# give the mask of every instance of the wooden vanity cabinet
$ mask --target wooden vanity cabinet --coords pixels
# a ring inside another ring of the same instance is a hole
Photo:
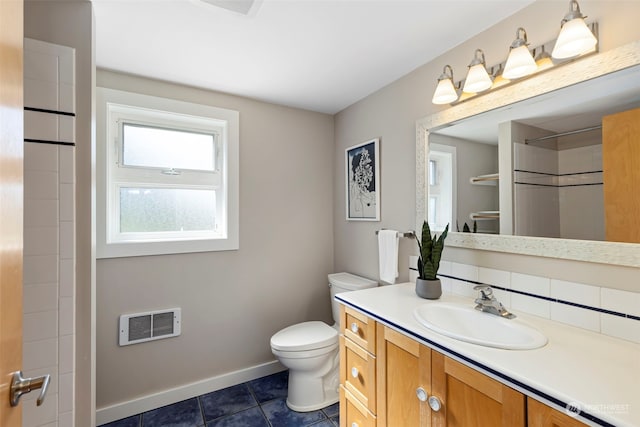
[[[526,399],[524,395],[481,373],[435,351],[387,327],[379,325],[377,330],[378,336],[377,364],[378,426],[430,426],[469,427],[498,426],[511,427],[526,426]]]
[[[441,410],[432,412],[432,426],[462,427],[483,426],[496,426],[509,427],[526,426],[526,397],[521,393],[455,360],[433,350],[432,355],[432,395],[437,397],[441,403]]]
[[[575,418],[548,406],[532,398],[528,398],[527,404],[528,410],[528,427],[583,427],[586,425]]]
[[[430,426],[430,409],[426,403],[419,400],[417,396],[417,389],[422,388],[425,396],[430,393],[431,387],[431,349],[383,325],[378,325],[377,334],[377,362],[378,426]]]
[[[339,339],[340,343],[340,420],[341,426],[358,427],[373,427],[377,426],[376,413],[376,322],[359,312],[341,305],[340,310],[340,317],[341,331]]]
[[[583,427],[583,423],[531,398],[470,367],[442,354],[395,330],[376,322],[361,313],[341,305],[340,366],[340,426],[345,427],[412,427],[416,426],[437,427]]]

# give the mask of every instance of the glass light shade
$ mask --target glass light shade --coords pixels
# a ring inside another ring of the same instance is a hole
[[[439,105],[452,103],[458,99],[458,95],[452,82],[453,81],[449,78],[439,80],[435,91],[432,99],[432,103]]]
[[[463,91],[469,93],[478,93],[488,89],[492,86],[492,81],[488,74],[484,64],[477,64],[470,67],[464,84]]]
[[[562,59],[574,57],[587,52],[594,48],[597,43],[597,40],[582,18],[576,18],[564,23],[561,30],[552,53],[552,58]]]
[[[531,54],[526,45],[524,45],[510,50],[506,63],[504,71],[502,74],[504,78],[511,80],[526,76],[532,74],[538,69],[534,59]]]

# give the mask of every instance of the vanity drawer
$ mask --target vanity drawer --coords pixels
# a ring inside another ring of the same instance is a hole
[[[357,398],[359,402],[371,412],[376,414],[376,361],[375,357],[347,338],[341,336],[341,344],[344,349],[340,363],[340,381],[347,391]]]
[[[343,387],[340,387],[340,422],[341,426],[354,427],[376,427],[376,417],[347,390]]]
[[[341,305],[341,322],[344,335],[373,355],[375,355],[376,347],[376,322],[365,315],[348,307]]]

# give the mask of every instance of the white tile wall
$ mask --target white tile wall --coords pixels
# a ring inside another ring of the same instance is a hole
[[[636,316],[640,316],[640,293],[636,293],[624,291],[605,288],[602,288],[601,292],[602,304],[602,308]]]
[[[24,396],[23,413],[23,427],[73,427],[75,321],[74,317],[75,287],[75,196],[74,147],[51,144],[25,143],[24,232],[23,372],[27,376],[51,375],[51,382],[43,406],[36,407],[37,392]],[[73,49],[25,39],[25,106],[67,112],[75,111],[74,66],[74,53]],[[25,138],[72,142],[75,138],[75,119],[71,117],[39,112],[25,111]]]
[[[443,286],[443,292],[475,298],[477,292],[472,290],[474,284],[464,280],[470,280],[500,287],[508,290],[502,291],[494,288],[494,294],[507,308],[546,318],[596,332],[640,343],[640,321],[623,315],[640,316],[640,293],[624,291],[543,277],[456,263],[442,262],[440,273],[443,267],[450,270],[448,274],[463,280],[447,279],[448,287]],[[598,309],[606,309],[622,315],[607,314]],[[527,293],[533,296],[512,292],[507,289]],[[594,309],[579,307],[571,304],[577,304]]]
[[[550,318],[553,320],[597,332],[600,332],[600,313],[595,311],[594,311],[554,302],[550,303]]]
[[[451,275],[458,278],[466,280],[477,281],[478,279],[478,269],[476,266],[452,262],[451,263]],[[476,292],[473,290],[473,286],[467,282],[459,280],[455,280],[451,279],[447,284],[448,289],[450,287],[453,293],[459,295],[473,298]]]
[[[606,314],[601,314],[601,325],[602,333],[612,336],[640,343],[640,321]]]
[[[555,299],[584,305],[592,307],[600,307],[600,294],[601,288],[594,286],[553,279],[551,281],[551,287],[550,296]]]
[[[48,141],[58,141],[58,116],[54,114],[48,113],[29,111],[24,111],[24,138],[27,139],[43,140]]]

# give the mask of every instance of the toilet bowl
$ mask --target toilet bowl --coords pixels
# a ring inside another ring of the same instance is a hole
[[[320,409],[335,403],[339,400],[339,369],[338,336],[340,330],[339,321],[339,306],[333,297],[338,293],[373,287],[377,286],[377,282],[347,273],[329,274],[329,282],[333,317],[335,321],[334,325],[330,326],[320,321],[310,321],[297,324],[284,328],[272,336],[271,341],[272,353],[277,357],[281,364],[289,369],[289,382],[288,387],[287,406],[291,409],[298,412],[306,412]]]

